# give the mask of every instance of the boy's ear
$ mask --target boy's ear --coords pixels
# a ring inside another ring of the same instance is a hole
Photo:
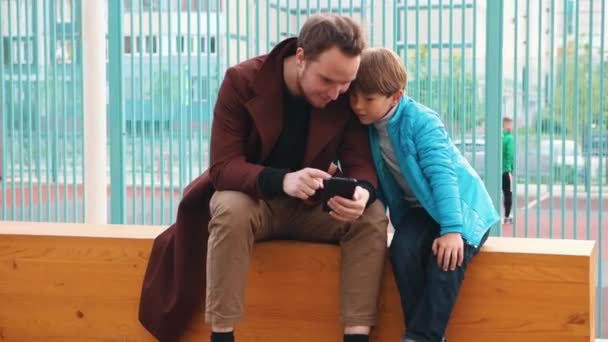
[[[404,90],[402,89],[396,92],[392,95],[392,104],[393,106],[397,104],[400,100],[404,94]]]

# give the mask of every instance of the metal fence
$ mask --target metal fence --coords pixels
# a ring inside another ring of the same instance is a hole
[[[594,239],[599,242],[598,293],[598,336],[608,336],[602,308],[607,307],[606,238],[601,229],[608,226],[608,199],[602,194],[608,182],[608,104],[605,0],[539,0],[485,1],[479,0],[339,1],[289,0],[243,1],[203,0],[107,0],[107,31],[108,143],[108,219],[113,223],[171,224],[183,187],[207,167],[212,110],[226,67],[270,50],[279,40],[296,35],[300,26],[311,14],[330,11],[354,17],[365,25],[371,45],[391,47],[403,58],[408,70],[408,94],[440,113],[452,137],[487,184],[497,207],[501,207],[500,118],[510,116],[515,122],[514,224],[496,227],[493,233],[511,236]],[[1,220],[83,221],[84,156],[83,117],[82,21],[80,0],[0,0],[1,190]]]

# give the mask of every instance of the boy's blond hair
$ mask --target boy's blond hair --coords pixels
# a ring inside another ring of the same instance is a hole
[[[405,88],[407,81],[407,76],[405,67],[399,56],[391,50],[386,48],[368,48],[363,51],[361,55],[361,60],[356,79],[352,84],[352,90],[366,94],[382,94],[386,96],[390,96]]]

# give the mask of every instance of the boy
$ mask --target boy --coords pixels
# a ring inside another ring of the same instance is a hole
[[[504,224],[512,224],[513,220],[510,216],[512,207],[512,180],[514,149],[514,142],[512,132],[512,119],[509,117],[503,117],[503,124],[502,147],[502,188],[503,194],[504,216]]]
[[[395,231],[390,250],[390,257],[401,298],[406,327],[405,342],[432,342],[445,341],[444,334],[468,264],[486,240],[490,227],[499,221],[499,217],[480,178],[450,140],[438,115],[430,109],[405,96],[406,70],[399,57],[387,48],[367,49],[362,55],[357,77],[351,88],[351,106],[361,122],[370,126],[369,130],[372,153],[379,180],[380,195],[389,209]]]

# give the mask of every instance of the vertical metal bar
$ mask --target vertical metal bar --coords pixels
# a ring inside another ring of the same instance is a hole
[[[426,62],[427,66],[427,81],[426,79],[427,85],[425,90],[426,92],[426,100],[427,104],[430,108],[434,108],[433,106],[432,85],[431,87],[432,77],[431,67],[432,43],[431,24],[432,12],[431,8],[432,8],[431,0],[427,0],[427,58]],[[382,17],[385,17],[384,12]]]
[[[124,132],[123,69],[122,61],[123,51],[122,36],[123,38],[123,23],[122,18],[123,0],[117,0],[108,2],[109,8],[108,19],[109,61],[108,65],[109,71],[110,95],[109,100],[110,122],[111,126],[110,133],[110,143],[111,201],[111,223],[119,224],[124,223],[126,219],[125,212],[126,196],[125,192],[124,161],[123,155],[125,142],[123,132]]]
[[[26,91],[26,103],[22,105],[23,120],[20,125],[22,129],[22,132],[27,132],[24,138],[26,140],[28,148],[25,152],[25,160],[27,163],[27,193],[23,187],[22,190],[22,200],[25,201],[26,193],[28,194],[28,200],[26,204],[28,209],[28,220],[32,221],[32,184],[31,163],[32,159],[31,154],[33,147],[31,139],[32,135],[31,117],[31,107],[32,97],[30,84],[31,80],[31,70],[29,62],[29,42],[30,38],[29,29],[29,24],[28,3],[23,1],[24,11],[24,17],[25,21],[24,36],[20,38],[23,48],[23,58],[22,58],[24,65],[24,85],[23,90]],[[27,125],[23,124],[27,121]],[[22,170],[24,166],[22,163]]]
[[[202,5],[201,0],[197,0],[197,33],[198,41],[197,62],[197,70],[198,96],[198,113],[197,117],[198,127],[197,131],[198,135],[198,167],[196,175],[202,174],[203,170],[203,124],[204,120],[203,115],[203,93],[202,89],[203,83],[202,54],[203,50],[207,53],[205,81],[204,82],[207,86],[208,90],[210,77],[209,42],[211,36],[209,8],[210,8],[210,1],[205,1],[206,19],[206,34],[202,35],[201,15]],[[208,101],[205,110],[209,110]],[[205,44],[203,46],[201,39],[204,39]]]
[[[271,47],[270,40],[270,2],[266,0],[265,4],[266,6],[265,10],[266,16],[265,24],[266,22],[266,52],[269,52]],[[219,18],[219,13],[218,16]]]
[[[82,113],[83,119],[83,132],[78,143],[81,154],[84,154],[85,149],[84,132],[84,117],[85,113],[84,98],[84,69],[83,46],[84,42],[83,35],[83,15],[80,14],[78,22],[78,29],[81,34],[81,39],[78,43],[78,55],[80,58],[80,73],[78,89],[81,89],[79,94],[80,98],[80,113]],[[107,222],[107,184],[105,175],[106,173],[107,161],[106,157],[107,153],[107,142],[104,148],[104,165],[101,172],[104,175],[103,180],[103,222]],[[85,180],[85,163],[83,158],[81,162],[81,168],[80,175],[82,182],[83,203],[80,216],[81,222],[85,222],[86,206],[86,200],[84,199],[84,195],[88,190]],[[83,2],[79,1],[79,9],[77,13],[82,13]],[[106,112],[105,117],[106,127],[107,125],[107,109]],[[107,36],[104,31],[104,44]],[[107,99],[107,92],[104,97]],[[101,79],[106,80],[106,76]],[[104,137],[106,136],[106,132],[104,132]],[[105,61],[105,52],[104,55],[104,63]],[[107,66],[105,74],[107,74]],[[101,86],[105,87],[105,83]],[[101,22],[105,22],[102,19]]]
[[[306,0],[307,14],[307,20],[311,15],[311,11],[310,0]],[[317,8],[317,12],[319,9],[320,8]],[[362,0],[364,1],[366,0]],[[267,21],[268,23],[268,20]]]
[[[591,180],[591,156],[592,146],[591,142],[592,130],[593,89],[593,85],[592,81],[593,77],[593,24],[594,4],[594,0],[589,0],[589,37],[588,64],[587,105],[588,107],[586,125],[585,129],[587,133],[586,136],[586,143],[587,147],[586,151],[585,160],[586,165],[585,172],[586,205],[586,239],[591,240],[590,230],[591,212],[590,214],[591,198],[590,184]],[[576,172],[576,177],[578,177],[578,169]],[[577,206],[575,206],[576,211]]]
[[[576,13],[575,17],[576,17],[574,57],[574,66],[575,70],[574,79],[575,84],[574,87],[574,138],[575,146],[578,146],[579,116],[580,99],[579,95],[579,47],[580,5],[580,1],[576,1]],[[578,179],[577,175],[578,167],[578,148],[575,148],[574,155],[574,191],[573,204],[574,202],[573,211],[573,226],[574,230],[573,235],[573,239],[578,239],[578,229],[577,225],[578,221],[577,209],[578,203]]]
[[[159,84],[159,104],[160,112],[158,112],[160,124],[160,132],[159,141],[160,145],[158,158],[159,162],[160,194],[161,194],[159,202],[160,210],[160,223],[165,224],[165,183],[165,159],[164,155],[165,147],[165,121],[166,117],[165,100],[165,89],[163,80],[165,72],[163,68],[163,58],[165,55],[162,42],[164,33],[163,24],[163,10],[162,5],[163,1],[159,0],[158,15],[158,20],[159,34],[158,38],[159,56],[158,74]],[[169,48],[166,54],[168,61],[171,56],[171,51]],[[170,16],[170,11],[167,11],[167,15]],[[169,192],[172,198],[172,191]]]
[[[524,83],[524,97],[523,104],[525,108],[525,157],[525,189],[524,202],[529,204],[529,198],[528,194],[529,188],[529,175],[528,170],[529,160],[529,132],[530,134],[529,125],[529,105],[530,71],[530,55],[529,51],[530,41],[530,0],[526,0],[526,36],[525,61],[524,66],[525,74],[522,80]],[[525,237],[528,237],[528,229],[529,225],[528,221],[529,215],[529,207],[527,204],[524,209],[525,215]]]
[[[141,131],[139,147],[140,173],[140,179],[139,184],[133,184],[131,188],[132,196],[136,196],[140,198],[141,202],[141,213],[139,223],[137,220],[137,213],[134,213],[133,218],[133,224],[145,224],[145,212],[146,208],[145,189],[145,153],[146,137],[146,122],[145,109],[146,95],[144,92],[144,71],[143,67],[144,61],[144,53],[148,47],[146,43],[146,37],[143,30],[143,0],[139,0],[138,13],[138,37],[139,52],[138,56],[139,85],[139,104],[139,122],[141,126]],[[136,149],[134,145],[133,150],[136,154]]]
[[[400,25],[402,21],[400,20],[402,11],[402,9],[407,7],[406,0],[402,4],[396,3],[393,4],[393,46],[395,49],[399,48],[398,44],[402,43],[401,49],[402,49],[401,55],[405,67],[407,72],[409,72],[408,59],[407,60],[408,50],[408,27],[407,16],[404,16],[403,23],[403,29],[401,29]],[[373,26],[373,17],[369,21],[371,26]],[[372,6],[374,1],[375,0],[371,0]]]
[[[71,79],[71,98],[73,102],[72,111],[73,120],[72,121],[71,139],[72,153],[72,188],[73,214],[72,222],[78,222],[78,210],[79,202],[78,193],[77,166],[79,157],[85,150],[79,151],[76,136],[79,119],[83,119],[83,111],[78,112],[76,105],[82,97],[77,95],[76,88],[76,72],[75,74],[76,65],[83,65],[82,56],[77,49],[76,32],[80,33],[79,37],[81,37],[80,41],[82,41],[82,30],[78,28],[81,20],[77,20],[76,13],[81,13],[80,9],[79,0],[75,0],[72,2],[71,15],[71,25],[72,29],[70,37],[70,41],[72,50]],[[78,114],[80,114],[80,118],[76,118]]]
[[[46,31],[46,27],[41,30],[39,28],[40,13],[39,10],[40,2],[33,2],[34,13],[32,19],[34,26],[33,30],[34,40],[35,61],[36,79],[35,79],[37,98],[37,128],[35,145],[38,151],[36,158],[37,199],[38,200],[36,221],[43,221],[43,213],[42,209],[43,205],[42,191],[43,183],[41,167],[41,159],[43,158],[42,129],[42,123],[41,114],[44,110],[42,104],[44,103],[41,94],[42,88],[40,71],[42,67],[41,59],[44,55],[44,50],[40,51],[40,39],[45,40],[41,33]],[[4,83],[4,78],[0,70],[0,95],[5,96],[2,87]],[[2,47],[0,47],[0,56],[5,56],[2,52]],[[3,204],[6,205],[6,202],[3,197]],[[0,10],[0,18],[2,17],[1,8]],[[0,31],[0,37],[3,37],[2,33]],[[43,12],[41,16],[46,16]],[[4,139],[2,135],[0,139]],[[5,170],[3,166],[2,170]]]
[[[63,217],[64,222],[68,222],[68,189],[67,164],[68,151],[67,138],[68,133],[67,122],[68,117],[66,89],[67,78],[66,73],[66,60],[67,50],[65,14],[65,1],[61,1],[62,34],[61,41],[63,53],[62,56],[62,80],[61,84],[62,100],[63,125],[62,129],[63,133],[62,135],[63,163]]]
[[[225,60],[229,60],[228,55],[222,56],[220,46],[221,48],[220,39],[220,9],[221,4],[220,0],[216,0],[216,36],[215,40],[216,66],[216,71],[214,87],[214,97],[214,101],[216,101],[218,92],[215,89],[219,89],[220,80],[221,74],[221,57]],[[209,125],[207,137],[207,142],[208,146],[207,151],[207,160],[209,166],[210,164],[210,137],[213,112],[211,109],[213,108],[211,102],[209,104],[208,121]],[[228,12],[226,8],[226,17],[228,16]],[[209,95],[208,101],[212,101]],[[210,90],[208,90],[208,94],[210,94]]]
[[[296,10],[297,11],[296,18],[296,23],[297,29],[298,33],[301,26],[301,17],[300,19],[301,12],[300,5],[300,1],[297,1]]]
[[[240,27],[241,27],[241,17],[240,12],[241,2],[237,0],[236,5],[236,18],[235,22],[236,26],[236,38],[237,42],[236,47],[236,51],[237,63],[241,63],[241,49],[242,39]]]
[[[343,15],[343,11],[342,0],[338,0],[338,13],[339,15]]]
[[[281,11],[280,6],[280,2],[277,2],[276,13],[276,40],[275,45],[280,43],[281,39],[281,35],[280,33],[281,29],[280,24]],[[227,58],[229,61],[229,54],[227,50]],[[226,17],[228,21],[228,16],[226,16]]]
[[[419,0],[416,0],[416,57],[416,65],[415,69],[416,79],[416,99],[420,101],[421,91],[420,86],[421,82],[420,71],[420,48],[419,50],[420,34],[419,30],[420,24],[420,17],[419,19],[420,7]]]
[[[7,127],[5,119],[1,119],[0,122],[1,127],[0,136],[0,147],[1,155],[0,160],[1,170],[0,168],[2,198],[1,213],[1,220],[7,220],[7,205],[8,207],[6,192],[6,180],[7,176],[6,161],[6,147],[4,142],[7,141],[6,137]],[[3,65],[0,69],[0,95],[3,99],[8,99],[0,102],[0,110],[3,114],[8,112],[5,108],[5,104],[13,100],[6,96],[4,87],[5,79],[4,71],[6,67]],[[4,40],[8,39],[11,36],[5,36],[3,30],[3,25],[0,25],[0,37],[3,41],[0,44],[0,58],[2,59],[2,63],[10,64],[10,58],[6,58],[4,57],[11,54],[5,51],[4,50]],[[5,18],[3,11],[4,6],[0,4],[0,18]],[[10,12],[6,16],[10,19]],[[10,29],[10,24],[8,26]]]
[[[51,137],[50,130],[51,123],[50,119],[51,107],[51,100],[49,96],[49,90],[51,84],[49,79],[51,75],[47,68],[52,66],[53,61],[50,57],[51,48],[55,44],[50,44],[47,32],[50,34],[50,27],[49,19],[51,18],[50,11],[47,0],[43,0],[43,30],[45,34],[43,41],[43,56],[44,72],[43,79],[45,111],[45,166],[45,198],[46,212],[45,221],[51,221],[51,215],[51,192],[50,187],[52,180],[51,168],[52,164],[51,159],[52,161],[51,145],[50,141]],[[6,170],[4,166],[2,170]]]
[[[192,111],[193,103],[192,93],[191,89],[192,79],[191,75],[193,74],[192,69],[192,53],[193,46],[192,46],[191,21],[192,0],[187,0],[188,5],[187,20],[188,51],[187,56],[188,61],[186,67],[185,80],[187,87],[185,90],[186,104],[186,109],[188,112],[188,120],[186,123],[186,135],[188,150],[187,164],[188,168],[185,173],[187,174],[186,183],[193,178],[192,172],[193,170],[193,160],[194,156],[193,151],[193,115]],[[197,74],[199,88],[201,87],[199,74]],[[185,163],[180,166],[186,167],[186,163]]]
[[[182,24],[181,19],[183,11],[182,5],[178,3],[176,12],[177,18],[177,37],[179,37],[179,43],[177,63],[178,81],[178,95],[177,99],[178,103],[178,133],[177,131],[178,139],[178,169],[179,171],[178,184],[180,192],[182,192],[184,188],[184,170],[186,166],[185,161],[185,145],[184,138],[185,122],[183,113],[184,93],[184,85],[182,65],[182,61],[184,45],[184,37],[182,33]],[[236,46],[238,50],[240,44]]]
[[[465,140],[466,123],[465,119],[466,115],[466,99],[467,95],[466,88],[466,82],[465,75],[466,77],[465,62],[465,46],[467,41],[466,34],[465,20],[466,14],[466,6],[464,1],[461,8],[461,60],[460,58],[461,66],[460,64],[461,72],[461,98],[460,96],[461,104],[460,122],[461,126],[460,128],[461,134],[461,142]]]
[[[27,134],[28,149],[26,157],[28,161],[28,204],[27,202],[28,210],[28,220],[32,222],[33,216],[33,209],[34,205],[33,201],[34,193],[32,178],[33,149],[37,148],[33,143],[33,115],[32,104],[33,100],[31,84],[32,80],[32,60],[30,60],[30,55],[33,55],[33,42],[31,42],[33,35],[30,30],[30,16],[27,2],[24,3],[25,11],[25,53],[24,60],[26,64],[27,104],[27,109],[28,135]],[[35,21],[32,17],[32,23]],[[33,9],[33,2],[31,7]]]
[[[554,165],[554,156],[555,122],[555,105],[554,100],[555,84],[554,71],[555,73],[554,63],[555,57],[553,51],[555,51],[555,12],[556,14],[555,0],[551,0],[551,14],[550,37],[550,49],[551,53],[550,64],[550,99],[549,99],[551,118],[550,137],[549,160],[550,165]],[[553,234],[554,188],[554,169],[552,166],[549,171],[550,172],[549,183],[549,200],[551,204],[549,207],[549,237],[553,239]]]
[[[132,212],[137,214],[138,204],[136,187],[137,189],[137,173],[136,169],[137,165],[136,158],[136,135],[137,130],[136,109],[135,80],[136,80],[135,73],[135,56],[136,50],[135,46],[136,36],[139,42],[140,37],[135,35],[134,22],[134,16],[133,5],[131,5],[129,9],[130,19],[130,32],[129,30],[130,38],[130,70],[131,108],[130,118],[131,120],[131,147],[130,145],[131,153],[131,188]],[[135,223],[136,217],[134,214],[133,221],[128,223]]]
[[[250,49],[251,45],[251,40],[250,31],[251,25],[250,21],[251,21],[250,17],[251,15],[250,6],[251,2],[250,1],[246,1],[246,12],[245,19],[246,29],[245,27],[246,35],[246,59],[248,59],[251,57],[251,53]],[[257,34],[256,36],[256,40],[259,40]],[[259,27],[256,27],[256,30],[259,30]],[[299,0],[298,2],[298,7],[299,5]],[[298,21],[299,19],[299,14],[298,16]]]
[[[173,56],[174,51],[172,48],[173,37],[172,32],[172,0],[167,0],[168,26],[168,67],[169,87],[168,85],[169,93],[168,99],[169,105],[169,126],[168,124],[169,134],[168,138],[169,142],[169,150],[168,157],[169,161],[168,165],[169,181],[169,187],[171,195],[175,190],[173,164],[173,157],[174,153],[173,146],[174,112],[173,114],[174,104],[174,96],[175,88],[172,66]],[[169,200],[170,208],[169,207],[170,212],[174,212],[174,196],[170,196]],[[179,45],[176,40],[176,47],[175,52],[179,51]],[[228,6],[229,1],[227,1],[225,6]]]
[[[537,124],[536,131],[537,152],[540,152],[541,136],[542,132],[541,107],[543,90],[542,84],[541,73],[542,42],[542,34],[543,0],[538,0],[538,27],[537,38],[538,42],[537,63],[537,95],[536,93],[537,100],[536,123]],[[541,179],[540,174],[541,168],[537,166],[537,175],[536,198],[538,202],[536,206],[536,237],[540,237],[541,209],[541,195],[540,191]],[[537,153],[536,159],[537,165],[540,165],[541,159],[540,160],[541,153]]]
[[[255,9],[256,13],[255,20],[256,40],[255,38],[256,44],[255,42],[256,46],[255,53],[257,57],[261,54],[261,37],[260,30],[261,32],[260,18],[261,14],[260,7],[260,3],[256,1],[255,5]]]
[[[286,20],[286,31],[287,37],[290,37],[291,35],[291,20],[290,3],[288,2],[287,1],[285,6]],[[237,17],[238,19],[238,15],[237,13]]]
[[[156,143],[155,139],[156,133],[156,123],[157,116],[155,112],[155,91],[153,75],[155,75],[154,70],[153,55],[158,52],[153,29],[153,21],[152,10],[154,6],[154,0],[150,4],[148,15],[149,50],[149,70],[148,81],[150,88],[149,92],[151,104],[149,108],[149,114],[151,121],[151,128],[150,149],[149,153],[150,159],[150,171],[149,175],[150,181],[150,205],[151,211],[149,216],[150,218],[150,224],[154,225],[157,212],[155,205],[156,189],[154,178],[155,173],[155,159]],[[142,197],[146,197],[147,190],[142,188]],[[159,27],[161,33],[163,28]],[[131,196],[135,196],[134,191]]]
[[[605,133],[603,110],[604,110],[604,82],[605,78],[604,71],[605,62],[600,61],[599,78],[600,76],[599,119],[599,154],[599,163],[598,178],[599,182],[598,191],[598,238],[599,244],[598,253],[599,257],[598,272],[598,278],[600,282],[600,288],[604,287],[603,268],[603,257],[604,241],[602,225],[603,221],[603,199],[604,167],[603,163],[605,154],[608,152],[604,150],[606,138]],[[600,56],[605,56],[605,34],[606,24],[605,20],[606,14],[605,0],[602,0],[601,9],[601,22],[600,45]],[[598,294],[597,303],[597,320],[600,324],[597,324],[597,335],[600,336],[603,330],[603,319],[604,309],[603,292],[601,289]]]
[[[375,30],[374,19],[375,5],[375,0],[371,0],[370,11],[370,38],[370,44],[373,48],[375,41]],[[317,2],[317,6],[319,9],[319,0]]]
[[[450,135],[454,135],[454,100],[453,67],[453,45],[454,37],[453,30],[454,32],[453,23],[453,14],[454,4],[453,0],[450,0],[449,7],[449,54],[448,59],[449,67],[448,93],[449,91],[448,100],[448,128]]]
[[[561,160],[565,160],[565,141],[566,137],[565,133],[566,129],[566,115],[567,111],[566,106],[566,98],[567,74],[567,52],[568,48],[567,39],[567,16],[566,18],[567,4],[568,0],[564,0],[563,6],[564,10],[564,14],[563,23],[564,21],[562,36],[562,70],[561,72],[562,76],[561,80],[562,84],[562,93],[561,120],[562,118],[561,127]],[[565,175],[563,164],[560,168],[561,176],[561,239],[565,238]]]
[[[11,162],[11,220],[17,220],[17,215],[16,210],[17,206],[15,202],[16,193],[15,188],[15,149],[13,146],[15,138],[15,134],[19,135],[20,134],[15,132],[15,120],[16,112],[15,105],[16,99],[21,97],[19,96],[14,96],[21,91],[21,87],[19,87],[19,79],[21,76],[20,67],[15,67],[15,63],[20,63],[19,56],[19,51],[17,51],[16,62],[15,59],[15,42],[19,40],[12,35],[12,28],[11,17],[13,17],[13,12],[11,8],[12,1],[8,1],[8,6],[8,33],[11,49],[11,65],[9,69],[11,93],[11,97],[9,113],[9,119],[8,123],[11,134],[10,138],[11,142],[9,145],[10,156],[8,160],[12,161]],[[19,37],[19,14],[15,15],[15,20],[17,23],[17,37]],[[19,3],[16,3],[16,11],[19,11]],[[17,43],[17,49],[19,49],[19,45]],[[17,77],[15,77],[15,73],[17,73]],[[24,145],[21,144],[20,147]]]
[[[382,23],[382,46],[386,46],[386,21],[383,20]],[[386,0],[382,0],[382,18],[386,18]],[[430,29],[428,33],[430,37]],[[398,24],[394,22],[393,25],[394,25]],[[351,8],[352,6],[352,0],[351,1]]]
[[[472,96],[473,94],[472,105],[472,117],[473,123],[472,128],[472,136],[473,144],[472,155],[474,156],[473,161],[473,168],[477,168],[477,150],[476,146],[477,116],[477,98],[478,94],[477,81],[477,67],[476,63],[477,59],[477,0],[473,0],[473,39],[472,54],[473,58],[472,63],[472,85],[473,89]],[[439,87],[439,93],[440,105],[441,103],[441,92],[442,88],[441,83],[443,77],[440,70]],[[439,42],[441,52],[442,39],[442,30],[440,27],[440,40]],[[440,8],[443,8],[442,0],[440,0]],[[440,60],[440,69],[441,71],[442,58]],[[440,25],[441,28],[442,17],[441,16]],[[442,54],[440,51],[440,57]]]
[[[438,77],[437,78],[437,99],[438,103],[437,106],[437,110],[441,115],[445,115],[445,110],[443,104],[443,42],[443,0],[439,0],[439,32],[437,32],[439,35],[439,58],[437,68]],[[475,158],[475,153],[473,153],[473,158]]]
[[[20,195],[19,216],[20,220],[25,220],[24,210],[25,208],[25,199],[24,176],[23,170],[24,166],[23,149],[24,151],[24,109],[25,107],[23,102],[24,98],[22,94],[25,88],[24,81],[23,53],[22,48],[23,39],[21,29],[21,5],[18,1],[16,4],[17,32],[17,55],[18,71],[17,86],[19,93],[19,102],[20,106],[18,114],[19,130],[18,129],[19,139],[19,191]]]
[[[486,97],[485,110],[487,122],[485,128],[486,149],[485,170],[486,175],[485,180],[489,192],[494,204],[495,208],[500,208],[501,190],[499,176],[501,169],[501,146],[500,135],[494,133],[500,131],[501,127],[502,107],[502,70],[503,62],[502,58],[503,42],[503,20],[504,0],[488,1],[486,12],[487,23],[486,42],[486,73],[485,89]],[[492,235],[499,235],[500,224],[492,226],[491,231]]]

